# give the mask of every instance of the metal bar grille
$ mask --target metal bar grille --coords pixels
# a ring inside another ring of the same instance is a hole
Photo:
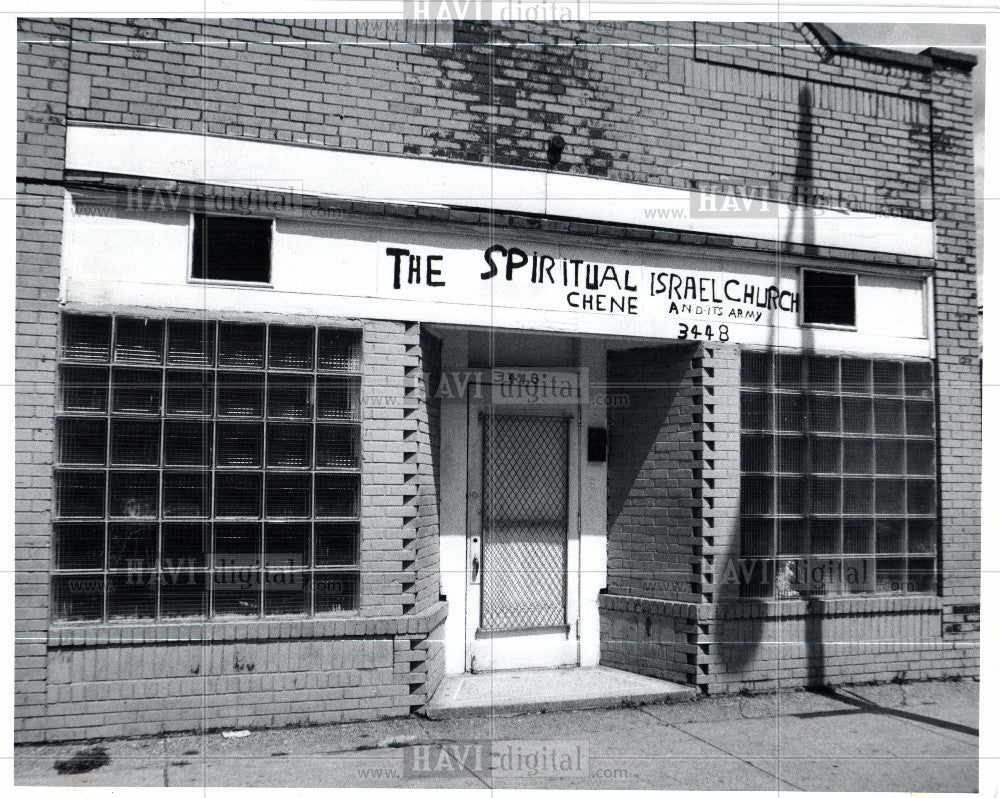
[[[491,415],[483,418],[483,558],[481,627],[492,632],[566,625],[566,590],[569,421],[564,417]]]

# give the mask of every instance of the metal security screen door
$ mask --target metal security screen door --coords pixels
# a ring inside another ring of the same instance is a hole
[[[497,632],[564,626],[567,622],[567,550],[569,482],[569,418],[564,417],[488,414],[483,417],[482,500],[482,582],[480,629]]]

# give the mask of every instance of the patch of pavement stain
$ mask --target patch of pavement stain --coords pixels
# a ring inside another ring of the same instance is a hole
[[[106,765],[111,761],[106,749],[102,746],[93,746],[78,750],[70,758],[63,760],[57,760],[54,764],[54,769],[61,775],[69,775],[87,773]]]

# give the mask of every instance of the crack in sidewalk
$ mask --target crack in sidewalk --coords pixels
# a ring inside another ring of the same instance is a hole
[[[736,759],[771,778],[775,779],[779,782],[796,791],[802,791],[802,787],[792,783],[744,758],[725,749],[720,746],[685,729],[675,724],[666,722],[650,712],[644,707],[638,707],[639,711],[653,719],[659,725],[672,728],[717,750],[728,757]]]
[[[428,721],[421,717],[417,716],[417,723],[430,741],[425,744],[438,745],[448,742],[458,742],[447,738],[439,740],[425,727]],[[466,766],[464,762],[459,762],[461,768],[470,774],[486,788],[492,790],[494,786],[482,776]]]

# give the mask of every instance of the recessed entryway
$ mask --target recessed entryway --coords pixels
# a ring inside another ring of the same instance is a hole
[[[572,666],[597,666],[599,655],[598,593],[606,585],[606,463],[588,460],[585,443],[588,428],[606,428],[606,408],[601,399],[605,380],[606,354],[605,341],[557,335],[527,337],[517,332],[443,328],[432,331],[441,341],[441,379],[440,404],[442,500],[440,510],[442,591],[449,608],[444,637],[447,673]]]

